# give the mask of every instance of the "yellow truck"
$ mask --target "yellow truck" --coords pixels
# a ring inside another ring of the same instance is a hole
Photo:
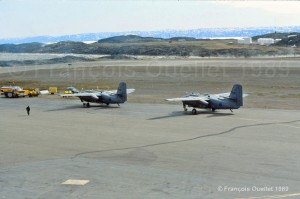
[[[58,91],[57,87],[49,87],[49,93],[52,95],[56,94]]]
[[[8,98],[14,98],[21,97],[25,97],[25,89],[24,91],[21,87],[17,86],[2,86],[0,90],[1,90],[1,95],[3,95]]]

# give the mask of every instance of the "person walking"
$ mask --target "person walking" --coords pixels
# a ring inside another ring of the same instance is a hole
[[[29,117],[30,111],[30,107],[28,106],[27,105],[26,110]]]

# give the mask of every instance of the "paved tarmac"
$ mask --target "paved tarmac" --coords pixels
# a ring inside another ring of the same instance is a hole
[[[12,99],[0,98],[1,123],[0,138],[0,198],[28,199],[79,198],[91,199],[109,198],[173,198],[272,198],[264,196],[276,196],[276,198],[300,198],[300,192],[300,111],[295,111],[264,109],[239,109],[232,112],[224,110],[213,113],[203,110],[197,115],[183,112],[181,104],[151,104],[125,103],[120,107],[114,106],[110,107],[95,105],[90,108],[83,108],[80,100],[55,99],[32,98]],[[63,185],[62,183],[70,179],[90,181],[84,185]],[[27,116],[25,109],[29,104],[32,112]]]

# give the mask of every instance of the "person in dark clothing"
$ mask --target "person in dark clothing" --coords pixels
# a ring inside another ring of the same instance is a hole
[[[26,110],[29,117],[30,111],[30,107],[28,106],[27,105]]]

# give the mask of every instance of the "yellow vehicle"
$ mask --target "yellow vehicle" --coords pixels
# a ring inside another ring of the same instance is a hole
[[[12,86],[2,86],[0,90],[1,90],[1,94],[5,94],[3,93],[7,92],[11,91]]]
[[[21,87],[17,86],[5,86],[1,87],[1,94],[8,98],[14,98],[21,97],[25,97],[25,89],[24,91]]]
[[[70,94],[79,93],[79,92],[76,88],[72,87],[68,87],[64,90],[64,94],[66,95]],[[69,96],[65,96],[63,97],[67,97]]]
[[[58,91],[57,87],[49,87],[49,93],[52,95],[56,94]]]
[[[67,87],[64,92],[64,94],[70,94],[79,93],[79,89],[78,91],[75,87]]]
[[[36,98],[39,94],[39,89],[37,88],[28,88],[30,89],[25,89],[25,94],[24,92],[25,96],[31,97],[35,97],[36,95]]]
[[[68,90],[66,90],[65,89],[64,94],[73,94],[72,91]]]

